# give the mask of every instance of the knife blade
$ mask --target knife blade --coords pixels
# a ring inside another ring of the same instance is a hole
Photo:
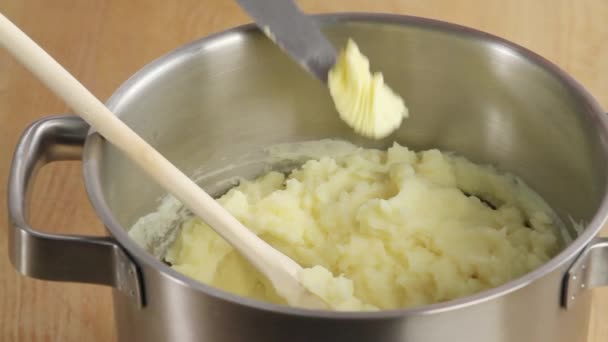
[[[306,70],[311,73],[326,84],[328,73],[335,63],[337,56],[337,51],[321,31],[315,20],[302,12],[292,0],[236,0],[239,5],[247,12],[261,30],[286,53]]]

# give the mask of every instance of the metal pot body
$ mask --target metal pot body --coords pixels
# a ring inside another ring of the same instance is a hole
[[[116,114],[188,175],[213,174],[200,182],[209,193],[222,192],[221,181],[236,175],[253,177],[268,167],[261,158],[263,148],[278,143],[335,138],[370,147],[388,148],[394,140],[413,149],[437,148],[453,151],[478,162],[489,163],[519,175],[544,197],[566,223],[583,221],[587,228],[580,233],[570,232],[575,238],[557,257],[533,272],[500,287],[470,297],[415,309],[369,313],[315,312],[272,305],[238,297],[188,279],[168,267],[130,240],[126,231],[140,217],[154,210],[164,192],[147,176],[81,121],[73,116],[55,117],[36,122],[26,131],[15,153],[9,188],[11,259],[17,270],[28,276],[49,280],[97,283],[112,285],[119,341],[388,341],[411,342],[459,341],[478,342],[582,342],[586,340],[590,309],[590,288],[608,283],[608,243],[596,237],[606,218],[608,127],[597,104],[577,83],[550,63],[527,50],[493,36],[459,26],[413,17],[361,14],[320,16],[329,38],[339,47],[351,36],[370,59],[373,70],[382,70],[388,83],[404,97],[412,115],[395,134],[379,142],[358,137],[338,119],[326,87],[300,69],[252,25],[235,29],[187,45],[148,65],[126,82],[107,103]],[[86,186],[91,200],[111,236],[104,238],[56,236],[37,232],[27,225],[25,214],[27,187],[39,166],[50,160],[83,159]]]

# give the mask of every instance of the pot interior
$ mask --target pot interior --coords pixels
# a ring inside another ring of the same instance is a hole
[[[326,87],[302,70],[255,28],[238,29],[191,44],[151,64],[125,84],[109,102],[109,106],[132,128],[187,174],[195,176],[211,175],[200,180],[206,191],[217,194],[229,184],[220,182],[235,176],[253,177],[264,170],[262,149],[275,144],[331,138],[346,140],[362,146],[385,148],[395,141],[414,150],[434,148],[455,152],[476,162],[489,163],[518,175],[543,197],[569,227],[573,221],[588,223],[598,210],[606,188],[606,153],[604,123],[599,119],[596,105],[578,88],[540,60],[523,50],[483,34],[434,22],[402,17],[379,18],[365,16],[350,18],[329,16],[324,19],[326,35],[340,48],[351,36],[370,59],[372,71],[382,71],[388,84],[404,97],[411,115],[396,133],[380,141],[367,140],[354,134],[338,117]],[[108,143],[98,140],[86,151],[88,158],[96,158],[96,169],[85,176],[100,182],[103,199],[121,227],[130,227],[142,216],[156,210],[164,191]]]

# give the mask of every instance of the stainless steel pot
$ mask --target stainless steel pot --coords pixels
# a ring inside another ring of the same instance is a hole
[[[239,161],[240,157],[276,143],[329,138],[346,139],[365,146],[386,147],[394,140],[416,149],[435,147],[460,153],[475,161],[490,163],[521,176],[549,202],[565,222],[583,221],[586,227],[559,255],[538,269],[505,285],[470,297],[414,309],[368,313],[316,312],[278,306],[234,296],[184,277],[135,244],[124,231],[140,217],[154,210],[163,191],[83,122],[72,116],[50,117],[29,126],[17,148],[11,172],[9,192],[10,220],[10,257],[16,269],[27,276],[43,279],[112,285],[119,341],[390,341],[413,342],[456,341],[481,342],[566,342],[585,341],[590,311],[590,288],[608,284],[608,240],[595,237],[607,218],[608,125],[598,104],[573,79],[544,59],[523,48],[493,36],[467,28],[431,20],[393,15],[344,14],[319,16],[336,47],[352,36],[372,61],[374,69],[383,71],[389,84],[405,97],[412,114],[400,130],[382,142],[367,141],[353,134],[337,117],[326,88],[300,69],[252,26],[244,26],[191,43],[153,62],[128,80],[106,103],[112,110],[186,173],[193,174],[202,164],[208,172]],[[52,235],[36,231],[26,224],[27,190],[38,168],[47,162],[81,158],[89,197],[111,236],[104,238]],[[246,163],[218,176],[229,177],[234,173],[253,174],[261,170],[259,163]],[[217,177],[201,184],[211,192]]]

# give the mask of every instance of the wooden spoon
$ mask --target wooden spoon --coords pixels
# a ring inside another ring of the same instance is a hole
[[[92,94],[66,70],[23,32],[0,13],[0,44],[50,89],[67,103],[73,110],[106,139],[133,160],[158,183],[210,226],[246,258],[252,265],[269,279],[277,291],[290,305],[314,309],[327,308],[326,303],[301,285],[298,277],[302,267],[293,260],[275,249],[245,227],[216,201],[188,177],[133,131]]]

